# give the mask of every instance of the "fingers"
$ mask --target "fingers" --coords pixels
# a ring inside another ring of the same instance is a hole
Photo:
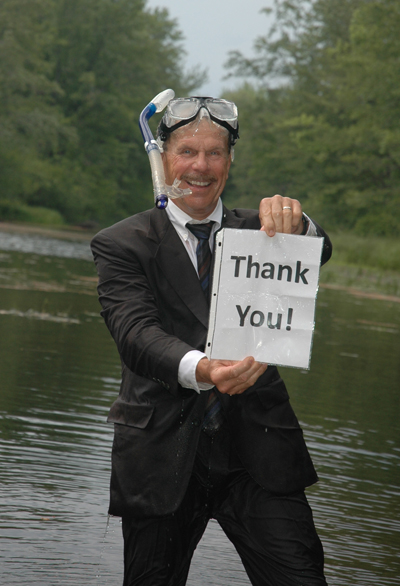
[[[235,383],[232,387],[227,393],[231,396],[237,394],[241,394],[250,387],[254,385],[258,379],[265,371],[268,367],[268,364],[258,362],[254,361],[252,367],[236,379]]]
[[[245,382],[249,373],[253,370],[256,363],[253,357],[247,357],[239,362],[234,363],[231,370],[231,375],[233,379],[236,379],[241,382]]]
[[[213,379],[213,382],[220,392],[231,395],[241,394],[256,382],[260,376],[264,373],[268,366],[267,364],[256,362],[253,357],[248,357],[239,362],[216,361],[216,366]]]
[[[252,380],[257,373],[260,369],[260,363],[255,361],[253,357],[248,357],[243,361],[235,366],[233,370],[233,374],[232,378],[236,380],[238,384],[245,384]]]
[[[301,233],[303,225],[302,218],[302,209],[299,201],[291,198],[276,195],[271,198],[264,198],[260,203],[260,209],[259,209],[261,225],[269,236],[273,236],[277,233]]]

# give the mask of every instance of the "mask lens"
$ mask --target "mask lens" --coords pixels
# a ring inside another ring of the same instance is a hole
[[[206,101],[207,107],[211,115],[220,120],[228,121],[233,125],[231,126],[237,127],[237,118],[238,114],[236,105],[234,103],[223,100],[211,100],[207,99]]]
[[[197,113],[199,109],[199,103],[197,99],[178,99],[170,102],[168,106],[167,114],[172,123],[176,123],[176,121],[185,120],[194,117]]]

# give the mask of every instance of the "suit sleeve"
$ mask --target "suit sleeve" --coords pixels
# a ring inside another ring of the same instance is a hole
[[[163,327],[158,305],[140,260],[132,254],[129,254],[107,235],[100,232],[92,241],[91,246],[99,278],[98,288],[99,300],[102,307],[101,314],[117,346],[120,356],[127,367],[136,374],[160,383],[173,394],[177,394],[179,389],[178,380],[178,370],[181,359],[192,347],[175,336],[167,333]]]
[[[332,244],[329,237],[325,231],[313,220],[310,217],[310,219],[313,223],[315,227],[317,232],[317,236],[322,237],[324,238],[324,242],[323,247],[321,259],[321,265],[325,264],[331,258],[332,252]]]

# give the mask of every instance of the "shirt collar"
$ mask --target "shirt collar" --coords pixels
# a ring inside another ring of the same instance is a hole
[[[219,198],[216,206],[213,212],[203,220],[196,220],[182,210],[170,199],[166,211],[171,222],[180,235],[186,240],[188,237],[188,231],[186,227],[187,222],[196,224],[206,223],[211,220],[215,222],[213,229],[213,233],[221,227],[223,208],[221,199]]]

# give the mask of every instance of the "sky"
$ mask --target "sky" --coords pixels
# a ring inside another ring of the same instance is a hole
[[[274,6],[272,0],[147,0],[147,6],[152,9],[159,7],[167,8],[170,16],[178,21],[179,28],[184,34],[184,47],[186,51],[185,68],[187,70],[194,66],[199,65],[208,71],[208,81],[199,88],[199,94],[221,97],[224,89],[234,88],[238,83],[231,79],[223,81],[226,72],[223,65],[228,58],[228,52],[236,49],[248,57],[255,55],[252,49],[255,38],[265,36],[272,21],[271,17],[260,13],[261,8]]]

